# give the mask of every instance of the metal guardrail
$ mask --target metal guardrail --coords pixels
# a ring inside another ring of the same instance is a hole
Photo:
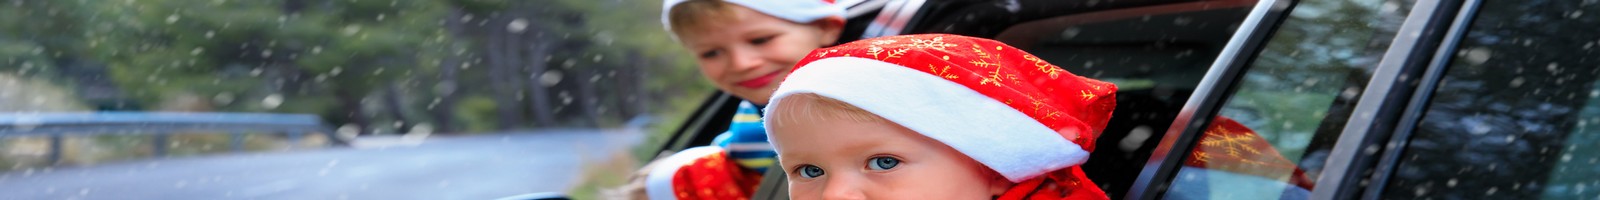
[[[50,137],[49,163],[54,164],[60,162],[64,136],[75,135],[102,135],[115,134],[138,135],[153,135],[153,154],[158,157],[166,154],[168,136],[177,133],[197,131],[217,131],[230,133],[230,146],[235,151],[243,151],[245,133],[278,133],[285,134],[289,141],[297,141],[307,133],[320,133],[326,136],[332,146],[348,146],[348,142],[339,137],[315,115],[303,114],[235,113],[135,112],[81,112],[79,113],[0,113],[0,138],[34,136]]]

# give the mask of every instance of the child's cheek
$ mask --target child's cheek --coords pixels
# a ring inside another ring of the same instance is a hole
[[[816,181],[810,181],[791,179],[789,181],[789,193],[790,199],[823,199],[823,191],[821,185]]]

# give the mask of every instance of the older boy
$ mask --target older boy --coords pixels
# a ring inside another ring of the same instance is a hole
[[[645,192],[650,199],[735,199],[750,198],[766,167],[775,163],[774,152],[766,137],[759,110],[767,101],[778,84],[785,79],[791,67],[813,49],[830,45],[836,42],[844,25],[843,9],[832,4],[832,0],[665,0],[663,8],[663,22],[678,40],[696,56],[701,73],[719,89],[747,101],[742,103],[728,132],[719,135],[712,146],[687,149],[652,163],[644,176]]]

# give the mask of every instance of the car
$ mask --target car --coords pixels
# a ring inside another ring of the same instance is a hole
[[[844,39],[920,33],[949,33],[995,39],[1026,50],[1073,73],[1118,84],[1118,107],[1083,169],[1112,199],[1415,199],[1430,198],[1553,199],[1590,198],[1600,195],[1600,151],[1585,150],[1600,140],[1600,56],[1597,52],[1600,1],[1372,0],[1297,1],[1291,0],[1130,0],[1112,1],[974,0],[841,1],[851,8]],[[1194,164],[1202,149],[1241,150],[1209,136],[1220,121],[1236,122],[1255,136],[1275,152],[1264,156],[1293,163],[1294,172],[1259,172],[1253,177],[1226,176],[1225,171]],[[707,143],[726,126],[740,99],[714,92],[659,149],[660,156]],[[769,171],[754,199],[787,199],[782,171]],[[1298,177],[1312,181],[1307,184],[1254,184],[1287,182]]]

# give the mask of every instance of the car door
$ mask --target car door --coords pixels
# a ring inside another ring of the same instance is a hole
[[[1354,199],[1481,198],[1490,194],[1513,199],[1582,197],[1595,178],[1593,167],[1578,167],[1595,156],[1575,149],[1589,140],[1582,131],[1594,78],[1592,35],[1570,34],[1577,27],[1593,27],[1594,20],[1566,21],[1594,8],[1580,2],[1400,1],[1266,1],[1257,7],[1249,24],[1230,44],[1229,51],[1216,63],[1158,148],[1157,155],[1151,157],[1129,197],[1140,199],[1306,199]],[[1262,155],[1230,138],[1218,138],[1220,130],[1209,127],[1235,122],[1244,126],[1273,155]],[[1228,156],[1259,160],[1276,158],[1289,163],[1294,169],[1261,174],[1261,168],[1228,169],[1257,163],[1216,163]],[[1240,155],[1208,154],[1246,148]],[[1310,184],[1293,184],[1294,179],[1308,179]]]

